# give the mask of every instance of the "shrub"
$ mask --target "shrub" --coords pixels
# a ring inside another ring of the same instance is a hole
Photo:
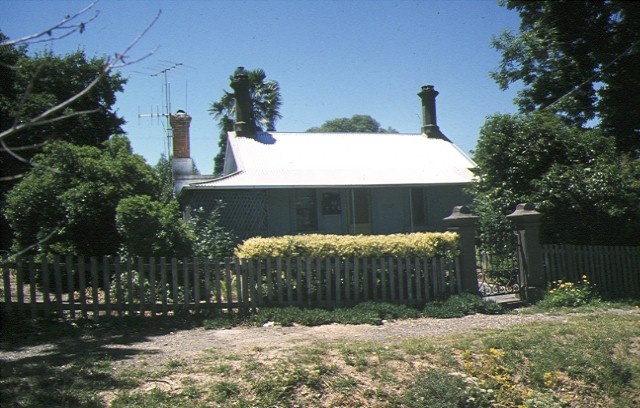
[[[457,249],[457,234],[450,232],[443,233],[418,233],[404,234],[356,236],[350,235],[332,235],[314,234],[265,238],[256,237],[248,239],[236,249],[235,254],[240,258],[265,257],[296,257],[303,256],[324,258],[337,256],[344,257],[358,256],[363,257],[407,257],[411,256],[428,257],[440,255],[452,255]]]
[[[554,281],[550,284],[547,292],[538,305],[544,307],[577,307],[587,305],[599,301],[599,297],[595,292],[593,285],[589,282],[587,276],[583,275],[581,280],[576,283],[570,282],[565,282],[561,280]]]
[[[459,295],[454,295],[444,300],[438,300],[427,303],[424,309],[424,313],[427,317],[440,318],[457,318],[476,313],[489,314],[499,314],[504,312],[504,308],[499,304],[489,300],[485,300],[478,295],[468,293],[464,293]]]

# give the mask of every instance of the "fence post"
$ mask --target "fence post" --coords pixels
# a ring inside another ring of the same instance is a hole
[[[460,287],[462,292],[478,293],[478,285],[475,244],[476,227],[479,217],[472,215],[469,209],[465,206],[455,206],[451,214],[447,217],[443,219],[444,223],[448,230],[457,232],[459,236],[460,256]]]
[[[521,247],[519,254],[520,263],[526,278],[526,285],[527,295],[530,300],[534,300],[540,297],[544,288],[545,283],[542,259],[542,248],[540,242],[540,229],[542,214],[535,210],[532,204],[527,203],[517,204],[516,210],[506,217],[515,223]]]

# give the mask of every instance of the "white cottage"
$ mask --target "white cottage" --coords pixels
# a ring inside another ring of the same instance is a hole
[[[229,134],[223,176],[190,176],[192,162],[189,156],[188,126],[190,119],[183,111],[170,117],[174,133],[174,153],[173,162],[175,186],[184,207],[211,209],[220,199],[224,204],[221,223],[242,239],[254,236],[273,236],[306,233],[351,234],[386,234],[419,231],[444,230],[442,219],[451,213],[453,206],[469,202],[464,190],[473,179],[474,162],[440,132],[435,120],[435,98],[438,93],[430,86],[425,86],[419,94],[423,104],[423,125],[421,134],[404,134],[247,132],[245,122],[237,117],[238,128]]]

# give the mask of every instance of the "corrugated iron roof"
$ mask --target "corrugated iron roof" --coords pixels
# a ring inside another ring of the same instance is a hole
[[[455,145],[445,140],[429,139],[420,134],[360,133],[292,133],[264,132],[256,135],[256,139],[236,136],[230,132],[228,149],[234,154],[238,167],[237,172],[217,179],[199,183],[192,183],[188,188],[267,188],[300,187],[366,186],[416,185],[425,184],[461,184],[470,182],[474,176],[470,169],[477,165]]]

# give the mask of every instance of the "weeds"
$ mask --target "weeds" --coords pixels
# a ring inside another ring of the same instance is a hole
[[[581,280],[575,283],[571,282],[565,282],[561,280],[555,281],[551,283],[547,292],[543,298],[538,304],[539,307],[544,308],[571,307],[577,307],[589,305],[596,305],[600,302],[600,298],[596,293],[593,286],[588,280],[586,274]]]
[[[378,341],[342,341],[279,349],[276,354],[271,346],[260,344],[242,351],[209,349],[192,359],[181,359],[179,355],[154,368],[141,365],[124,369],[115,362],[139,355],[134,342],[145,341],[149,335],[173,332],[177,324],[157,320],[158,327],[138,328],[131,322],[106,329],[104,323],[69,325],[55,338],[55,326],[40,328],[51,333],[48,352],[41,357],[10,360],[1,355],[0,395],[4,406],[41,406],[124,407],[201,407],[341,406],[418,407],[429,406],[488,407],[638,406],[640,401],[640,329],[637,312],[618,314],[598,312],[586,315],[568,314],[562,323],[539,323],[523,324],[498,331],[491,330],[446,336]],[[390,319],[421,316],[427,311],[384,304],[366,303],[352,309],[353,321],[374,323]],[[476,298],[462,296],[439,304],[441,314],[474,313],[494,306]],[[264,310],[261,319],[305,320],[305,310],[288,308],[283,310]],[[45,344],[45,339],[36,322],[28,325],[28,344]],[[313,312],[311,321],[347,314],[348,308]],[[11,334],[12,348],[20,348],[18,332]],[[129,344],[130,348],[109,349],[112,343]]]

